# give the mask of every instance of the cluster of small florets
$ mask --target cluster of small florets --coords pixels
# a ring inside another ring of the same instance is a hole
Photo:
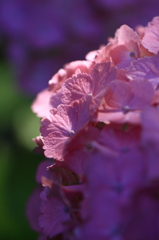
[[[159,17],[155,17],[146,27],[140,27],[135,31],[126,25],[121,26],[116,32],[114,38],[109,39],[109,43],[98,50],[89,53],[84,61],[77,61],[67,64],[55,74],[49,82],[49,88],[39,93],[32,106],[32,110],[40,117],[42,117],[40,130],[41,135],[34,140],[47,159],[39,165],[36,177],[38,187],[29,200],[27,214],[33,228],[40,233],[40,239],[95,240],[124,240],[159,239],[159,114],[159,21]]]

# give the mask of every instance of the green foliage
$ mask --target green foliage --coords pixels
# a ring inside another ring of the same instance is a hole
[[[0,233],[1,239],[10,240],[14,239],[19,240],[37,239],[37,233],[34,233],[29,225],[25,214],[27,201],[29,197],[36,185],[35,180],[35,175],[38,164],[43,158],[37,155],[32,151],[35,145],[32,141],[32,138],[39,135],[39,119],[31,112],[30,107],[32,100],[25,96],[16,88],[15,79],[13,79],[13,75],[6,64],[2,63],[0,65],[0,76],[1,80],[0,95]]]

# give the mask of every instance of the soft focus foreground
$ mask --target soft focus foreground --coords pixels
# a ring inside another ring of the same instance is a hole
[[[155,17],[146,27],[139,26],[135,31],[127,25],[123,25],[116,30],[114,38],[109,38],[109,43],[97,50],[88,53],[85,60],[68,63],[54,75],[49,82],[48,87],[38,94],[32,105],[32,109],[41,119],[40,135],[33,140],[37,145],[36,151],[44,155],[44,160],[39,164],[36,175],[37,187],[27,203],[27,215],[32,228],[39,233],[39,239],[96,240],[124,240],[159,239],[159,157],[159,63],[159,17]]]

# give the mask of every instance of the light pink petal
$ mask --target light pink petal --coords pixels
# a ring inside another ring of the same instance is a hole
[[[53,107],[50,104],[50,98],[52,94],[52,92],[47,89],[46,89],[42,91],[37,95],[37,96],[33,103],[32,104],[31,108],[33,112],[37,114],[38,117],[44,117],[48,116],[49,112],[49,110]]]
[[[132,29],[126,25],[122,25],[116,32],[115,37],[114,39],[111,39],[110,43],[105,46],[98,51],[97,50],[97,55],[94,60],[97,63],[108,61],[112,62],[112,63],[118,67],[118,69],[124,69],[128,66],[131,61],[140,57],[140,39],[137,33]]]
[[[99,50],[93,50],[95,51],[88,52],[85,57],[86,60],[89,61],[93,61],[98,51]]]
[[[112,49],[110,52],[110,54],[113,60],[113,62],[115,65],[119,64],[123,61],[127,61],[130,57],[130,54],[127,50],[126,46],[122,45],[119,45],[113,48]],[[132,58],[131,59],[132,61]]]
[[[79,70],[83,73],[89,73],[92,65],[92,62],[88,61],[84,61],[85,60],[81,61],[74,61],[69,63],[65,65],[64,66],[65,71],[66,69],[67,74],[67,78],[69,78],[74,74],[77,69],[81,69]]]
[[[140,42],[140,39],[138,35],[133,29],[126,25],[123,25],[116,31],[115,36],[115,40],[117,40],[119,45],[126,45],[126,47],[130,40],[131,41],[136,42],[139,46]]]
[[[31,107],[33,112],[36,113],[38,117],[49,117],[50,113],[50,110],[53,108],[55,108],[62,103],[61,100],[62,95],[61,90],[59,90],[55,93],[52,92],[47,89],[45,89],[38,94]]]
[[[142,43],[145,48],[149,50],[148,51],[152,53],[157,54],[159,50],[159,17],[154,17],[152,21],[148,23],[148,25],[145,29],[145,34],[142,40]]]
[[[140,38],[141,39],[142,39],[145,33],[145,27],[141,26],[143,25],[138,25],[135,29],[138,34]]]
[[[65,82],[62,88],[62,102],[66,104],[69,104],[76,100],[78,100],[82,98],[84,96],[92,93],[92,79],[89,74],[81,73],[77,75],[74,75]]]
[[[136,58],[140,57],[140,48],[139,50],[140,43],[140,39],[137,33],[132,29],[126,25],[123,25],[116,31],[115,38],[111,40],[111,42],[104,48],[99,51],[96,58],[95,59],[96,62],[112,61],[115,66],[116,64],[118,68],[121,69],[125,69],[133,59],[138,59]]]
[[[111,61],[109,54],[111,47],[112,49],[112,45],[113,44],[109,43],[107,45],[101,48],[96,52],[96,57],[95,55],[94,62],[96,63],[100,63],[108,61]]]
[[[122,124],[123,123],[139,124],[141,123],[140,114],[141,116],[141,111],[131,111],[126,113],[126,114],[122,112],[116,111],[118,112],[98,112],[97,116],[94,119],[94,121],[98,121],[106,123],[110,122]]]
[[[106,122],[109,121],[122,123],[124,122],[135,123],[140,123],[140,113],[143,108],[148,105],[150,106],[152,102],[154,95],[154,91],[152,85],[147,81],[135,81],[127,82],[119,80],[115,80],[110,83],[107,91],[105,97],[105,103],[103,103],[103,105],[99,106],[102,108],[98,109],[97,117],[98,121],[102,121]]]
[[[49,89],[54,92],[55,92],[60,89],[64,81],[69,78],[73,76],[72,75],[76,73],[77,70],[80,70],[80,72],[87,73],[89,73],[92,65],[92,62],[88,61],[74,61],[69,63],[65,65],[64,64],[64,69],[60,69],[52,78],[49,82]]]
[[[59,89],[60,89],[61,86],[65,79],[66,79],[67,75],[66,70],[64,69],[59,69],[59,71],[54,75],[53,76],[49,81],[49,90],[53,92],[55,92]]]
[[[129,65],[132,60],[136,59],[140,56],[139,51],[139,47],[136,42],[135,44],[133,41],[130,41],[129,44],[122,45],[118,45],[110,50],[110,52],[109,54],[113,62],[118,68],[119,69],[126,69]]]
[[[83,99],[79,102],[75,102],[73,106],[67,105],[60,105],[56,108],[58,109],[53,109],[51,112],[50,120],[45,118],[41,120],[42,126],[40,130],[42,135],[43,143],[44,141],[45,156],[49,158],[54,158],[60,160],[63,158],[63,153],[65,145],[69,138],[72,136],[86,125],[90,119],[90,113],[89,109],[91,98],[89,95],[87,99]]]
[[[43,154],[44,150],[43,152],[43,142],[41,136],[37,136],[37,137],[32,139],[32,141],[36,143],[37,146],[34,148],[34,151],[38,154]]]
[[[74,112],[73,108],[69,106],[60,105],[57,109],[57,112],[55,113],[52,112],[51,120],[45,119],[41,120],[42,126],[40,130],[42,135],[43,143],[44,141],[45,156],[52,158],[53,157],[58,159],[62,157],[62,155],[61,157],[65,144],[65,143],[67,140],[71,135],[71,131],[72,129],[72,134],[74,133],[72,127],[72,125],[67,114],[68,110],[70,113],[71,111]]]
[[[69,104],[76,100],[78,100],[85,96],[90,95],[92,96],[91,110],[94,112],[105,94],[105,93],[107,89],[108,83],[116,78],[116,69],[113,67],[111,67],[109,62],[104,63],[96,64],[89,75],[87,74],[79,74],[76,76],[74,76],[66,81],[63,88],[63,94],[62,101],[65,103]]]

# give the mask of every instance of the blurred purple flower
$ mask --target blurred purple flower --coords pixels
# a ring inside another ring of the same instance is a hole
[[[107,42],[107,37],[113,35],[116,28],[123,24],[127,23],[130,27],[134,27],[138,24],[146,25],[147,22],[151,20],[153,16],[158,14],[159,2],[156,0],[134,0],[111,0],[91,0],[93,1],[85,0],[37,0],[0,0],[0,30],[2,38],[5,43],[7,57],[14,69],[15,77],[24,91],[29,93],[34,94],[47,87],[47,82],[56,71],[63,66],[64,63],[72,61],[76,59],[83,59],[85,54],[92,49],[96,49],[102,43]],[[142,3],[142,12],[138,10]]]

